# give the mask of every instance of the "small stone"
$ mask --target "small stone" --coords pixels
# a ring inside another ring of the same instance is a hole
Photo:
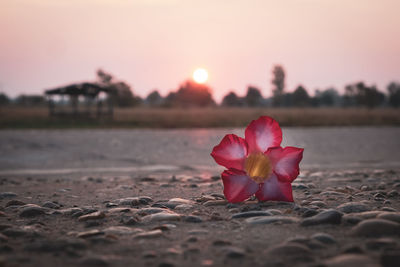
[[[203,205],[206,206],[217,206],[226,205],[228,202],[225,200],[211,200],[204,202]]]
[[[352,267],[356,266],[371,267],[377,267],[381,266],[372,259],[364,255],[356,254],[344,254],[329,259],[324,262],[324,266],[331,267]]]
[[[248,211],[246,212],[242,212],[234,214],[233,214],[231,218],[233,219],[244,218],[256,217],[261,216],[272,216],[273,214],[271,212],[267,211]]]
[[[181,219],[181,217],[179,214],[171,212],[159,212],[161,213],[157,213],[145,216],[142,219],[143,222],[147,223],[163,221],[177,221]]]
[[[342,212],[347,213],[354,213],[368,211],[372,209],[364,203],[356,202],[349,202],[347,203],[341,204],[337,209]]]
[[[378,218],[381,219],[389,220],[395,222],[400,223],[400,213],[394,212],[385,212],[380,214],[376,217]]]
[[[95,211],[97,212],[88,213],[90,214],[83,215],[78,218],[78,221],[83,221],[94,220],[101,219],[105,218],[105,213],[101,211]]]
[[[113,226],[106,228],[102,231],[108,234],[129,234],[143,232],[143,230],[138,228],[134,228],[123,226]]]
[[[377,239],[367,240],[365,244],[366,248],[372,250],[378,250],[383,249],[385,250],[392,249],[396,248],[397,245],[396,240],[389,238],[379,238]]]
[[[324,233],[317,233],[313,235],[312,234],[311,238],[320,241],[321,243],[328,244],[335,244],[336,242],[336,240],[331,235]]]
[[[141,239],[156,238],[162,236],[163,232],[161,230],[157,229],[157,230],[148,231],[136,234],[135,236],[134,234],[134,238]]]
[[[329,210],[322,211],[322,212],[314,216],[307,218],[302,221],[300,225],[303,226],[308,226],[324,224],[340,224],[343,214],[333,209],[329,209]]]
[[[127,197],[129,198],[124,198],[113,201],[119,204],[117,205],[124,206],[136,206],[141,204],[140,199],[137,197]]]
[[[182,204],[187,204],[191,205],[194,204],[194,201],[180,198],[175,198],[171,199],[168,202],[168,203],[179,204],[177,205]]]
[[[60,205],[56,203],[49,201],[45,202],[42,206],[43,207],[53,209],[59,209],[60,207]]]
[[[137,217],[133,216],[122,216],[120,220],[120,222],[124,224],[125,225],[134,225],[138,224],[139,220]]]
[[[6,207],[15,206],[22,206],[27,204],[19,200],[11,200],[6,203]]]
[[[225,247],[224,250],[225,254],[227,258],[236,259],[245,257],[246,254],[244,250],[240,248],[231,246],[227,247]]]
[[[0,217],[6,217],[6,213],[5,213],[2,211],[0,211]]]
[[[12,198],[17,197],[17,194],[13,192],[1,192],[0,195],[0,201],[1,199]]]
[[[321,201],[313,201],[308,204],[311,206],[316,206],[320,208],[325,208],[327,206],[325,202]]]
[[[282,212],[280,210],[274,209],[269,209],[265,211],[268,212],[272,214],[273,215],[282,215]]]
[[[136,211],[137,214],[141,216],[163,212],[170,212],[170,210],[165,208],[151,207],[149,208],[142,208]]]
[[[74,214],[79,213],[77,212],[82,212],[83,210],[79,208],[73,207],[75,208],[70,208],[64,209],[57,211],[64,215],[68,215],[71,216]]]
[[[193,223],[199,223],[203,222],[202,218],[201,218],[198,216],[192,215],[188,215],[190,216],[184,216],[183,221]]]
[[[270,216],[252,217],[245,220],[247,223],[252,225],[263,224],[277,223],[286,224],[294,223],[298,222],[298,219],[294,217],[284,216],[274,215],[276,216]]]
[[[400,235],[400,224],[390,221],[382,219],[368,219],[361,222],[352,229],[352,234],[356,236],[373,237],[387,236]]]
[[[78,234],[76,236],[80,238],[86,238],[104,234],[104,232],[97,229],[93,229],[93,230],[76,233]]]
[[[20,217],[34,217],[42,215],[46,214],[45,213],[45,209],[39,206],[32,204],[27,204],[29,205],[22,206],[22,209],[19,214]]]
[[[194,206],[193,205],[185,204],[179,204],[181,205],[177,205],[175,208],[175,210],[184,210],[182,211],[187,210],[193,209]]]

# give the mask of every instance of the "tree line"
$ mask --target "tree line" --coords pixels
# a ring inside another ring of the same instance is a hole
[[[238,96],[233,90],[225,95],[220,105],[226,107],[362,107],[373,108],[381,106],[385,106],[400,107],[400,83],[392,82],[386,88],[386,94],[382,92],[374,85],[368,85],[363,82],[359,82],[347,85],[344,89],[344,93],[340,94],[335,88],[328,88],[324,90],[316,90],[314,96],[311,96],[303,85],[298,85],[292,93],[285,90],[285,70],[281,65],[273,66],[271,83],[272,87],[272,96],[267,98],[263,97],[260,89],[254,86],[248,86],[247,93],[243,96]],[[115,93],[113,97],[113,101],[116,106],[123,107],[145,106],[154,107],[197,107],[218,106],[211,95],[211,90],[207,85],[199,84],[189,80],[182,83],[176,91],[172,91],[164,97],[155,89],[144,98],[134,94],[131,86],[125,82],[117,79],[112,75],[100,69],[97,72],[97,79],[94,83],[104,87],[111,88]],[[0,92],[0,105],[7,105],[11,104],[25,106],[45,105],[46,101],[45,97],[41,95],[21,95],[14,99],[10,99],[6,94]]]

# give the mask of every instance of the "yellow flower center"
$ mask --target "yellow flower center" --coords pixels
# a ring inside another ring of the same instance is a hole
[[[245,162],[245,169],[250,178],[254,180],[255,182],[260,183],[264,182],[265,180],[269,178],[269,177],[272,172],[272,165],[268,157],[266,156],[262,153],[251,153],[247,158]]]

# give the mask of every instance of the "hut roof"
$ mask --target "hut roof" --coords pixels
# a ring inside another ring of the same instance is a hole
[[[45,93],[47,95],[81,95],[94,97],[97,96],[100,92],[104,92],[108,93],[111,92],[111,89],[100,86],[97,84],[93,83],[89,83],[85,82],[87,83],[72,84],[67,86],[55,88],[54,89],[46,90]]]

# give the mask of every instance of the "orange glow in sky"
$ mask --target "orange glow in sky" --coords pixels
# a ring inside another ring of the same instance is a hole
[[[297,85],[302,84],[312,93],[317,88],[324,89],[333,86],[343,91],[344,85],[362,80],[369,84],[375,83],[383,92],[389,82],[395,80],[400,81],[400,0],[250,0],[76,0],[0,0],[0,90],[13,97],[21,93],[42,93],[44,89],[79,81],[94,80],[96,69],[102,68],[130,84],[136,94],[143,97],[156,88],[164,95],[192,76],[192,71],[198,66],[205,66],[212,75],[207,82],[212,89],[217,102],[229,91],[234,90],[241,96],[245,93],[248,85],[259,86],[264,96],[271,96],[271,72],[274,64],[282,64],[287,72],[286,90],[293,91]]]

